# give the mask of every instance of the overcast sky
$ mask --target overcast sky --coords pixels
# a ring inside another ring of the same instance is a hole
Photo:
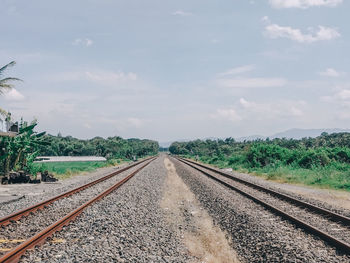
[[[18,118],[22,116],[27,120],[38,119],[40,129],[55,135],[59,132],[81,138],[115,136],[149,138],[161,141],[211,137],[240,137],[254,134],[269,135],[291,128],[350,128],[350,2],[341,0],[175,0],[77,0],[73,1],[23,0],[0,0],[0,67],[15,59],[17,65],[6,72],[6,76],[11,76],[23,79],[23,83],[16,83],[16,89],[0,98],[0,107],[10,111]]]

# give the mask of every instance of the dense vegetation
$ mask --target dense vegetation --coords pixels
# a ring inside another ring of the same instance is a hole
[[[120,137],[110,137],[106,139],[98,137],[88,140],[82,140],[74,138],[70,136],[64,137],[60,135],[57,136],[47,135],[43,137],[47,143],[46,147],[40,147],[39,155],[44,156],[89,156],[93,155],[98,156],[102,156],[107,158],[107,162],[66,162],[34,163],[34,168],[41,171],[46,170],[54,174],[56,178],[61,179],[67,178],[75,174],[86,171],[93,171],[98,168],[112,165],[116,165],[121,162],[136,159],[150,155],[155,155],[158,151],[158,142],[150,140],[132,139],[123,139]]]
[[[86,140],[77,139],[70,136],[63,137],[60,135],[56,136],[48,135],[45,138],[49,145],[41,148],[40,153],[41,156],[89,156],[93,155],[106,157],[108,159],[130,159],[142,157],[149,155],[156,155],[159,147],[158,142],[150,140],[144,139],[143,140],[134,138],[130,139],[124,139],[120,137],[110,137],[106,139],[100,137],[96,137],[92,139]]]
[[[33,165],[34,160],[40,151],[39,149],[47,146],[48,144],[44,138],[45,132],[39,133],[35,132],[34,129],[37,124],[36,120],[29,124],[27,122],[21,121],[19,125],[19,132],[16,136],[12,137],[8,136],[4,136],[0,137],[0,175],[7,175],[11,171],[16,171],[21,170],[25,171],[29,173],[34,173],[35,169]]]
[[[20,133],[14,137],[10,137],[6,136],[0,137],[0,175],[6,175],[11,171],[17,171],[22,170],[34,175],[39,171],[48,170],[56,175],[63,174],[71,174],[80,171],[90,171],[100,167],[115,164],[123,160],[131,160],[150,155],[156,155],[159,147],[157,142],[149,140],[133,139],[123,139],[120,137],[110,137],[106,139],[98,137],[88,140],[80,140],[69,136],[65,137],[59,136],[45,135],[45,133],[36,133],[34,130],[36,122],[29,124],[25,122],[20,122]],[[108,162],[85,162],[51,163],[39,164],[33,163],[36,157],[41,155],[42,156],[85,156],[94,155],[106,157]]]
[[[290,139],[286,139],[260,140],[244,142],[237,142],[231,138],[223,140],[198,140],[187,142],[176,142],[171,145],[169,149],[172,154],[184,155],[188,157],[197,158],[204,162],[216,165],[220,167],[231,167],[236,170],[253,173],[281,181],[298,183],[350,190],[350,133],[328,134],[324,133],[316,138],[304,138],[300,140]]]

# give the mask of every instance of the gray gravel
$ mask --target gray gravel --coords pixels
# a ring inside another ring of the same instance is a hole
[[[348,226],[340,222],[333,221],[329,219],[325,216],[314,212],[300,206],[297,206],[285,200],[277,198],[276,196],[270,194],[246,185],[242,183],[228,178],[224,176],[201,167],[194,165],[196,167],[200,169],[204,169],[207,173],[232,186],[244,191],[249,194],[262,200],[273,206],[278,208],[283,211],[299,219],[310,224],[318,229],[327,233],[338,239],[350,244],[350,230]]]
[[[85,184],[118,170],[119,169],[126,166],[128,164],[124,164],[117,167],[111,167],[101,168],[92,173],[76,176],[71,177],[71,178],[53,183],[30,184],[0,185],[0,193],[13,196],[18,196],[17,200],[10,202],[7,201],[7,198],[2,202],[0,197],[0,204],[1,208],[0,213],[0,217],[2,217],[39,202],[43,201],[67,191]]]
[[[318,200],[310,197],[314,195],[319,196],[325,195],[325,190],[323,189],[309,188],[285,183],[283,184],[271,181],[266,180],[257,176],[253,176],[248,174],[231,171],[233,172],[224,171],[237,177],[263,186],[278,192],[289,195],[295,198],[318,206],[349,217],[350,217],[350,210],[342,207],[338,205],[331,204],[325,201]],[[303,195],[296,192],[298,191],[303,192]],[[345,199],[344,202],[348,202]]]
[[[160,207],[160,202],[162,198],[166,172],[163,162],[163,158],[158,158],[140,172],[123,186],[102,200],[89,207],[73,222],[58,232],[41,247],[29,252],[22,258],[22,262],[32,262],[36,261],[45,262],[188,262],[192,259],[178,236],[170,230],[166,222],[164,211]]]
[[[162,157],[154,161],[124,185],[102,200],[89,207],[74,221],[57,233],[42,246],[25,254],[22,258],[21,262],[199,262],[191,256],[184,246],[182,238],[169,226],[165,212],[160,206],[163,195],[165,179],[167,174]],[[342,254],[320,240],[304,232],[266,210],[253,202],[213,181],[192,168],[183,165],[176,160],[171,159],[174,163],[178,174],[194,193],[204,209],[206,209],[216,224],[228,234],[233,248],[242,262],[350,262],[350,257]]]
[[[2,239],[17,240],[27,239],[58,220],[84,203],[96,196],[100,193],[143,165],[145,164],[142,163],[123,172],[111,178],[75,194],[56,201],[42,210],[41,210],[22,218],[18,221],[5,227],[0,227],[0,236]],[[15,247],[18,243],[0,243],[0,248],[6,248]]]
[[[183,165],[176,160],[172,159],[175,164],[178,173],[195,194],[201,203],[208,211],[217,223],[231,235],[233,246],[242,261],[251,262],[340,262],[350,262],[350,256],[340,254],[340,253],[320,240],[306,233],[271,213],[255,203],[215,182],[192,168]]]

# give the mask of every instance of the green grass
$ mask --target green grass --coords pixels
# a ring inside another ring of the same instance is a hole
[[[35,163],[36,168],[37,168],[43,171],[47,170],[52,174],[58,179],[60,180],[70,178],[71,176],[79,174],[83,172],[92,172],[99,168],[103,167],[116,165],[122,162],[119,160],[112,160],[114,161],[98,162],[55,162],[39,163]]]
[[[286,166],[281,166],[276,168],[256,169],[250,169],[247,171],[255,175],[262,176],[266,179],[285,183],[302,184],[312,186],[316,186],[320,188],[336,189],[350,191],[350,168],[347,169],[347,171],[341,171],[337,170],[332,167],[320,167],[312,169],[295,168]]]
[[[323,188],[350,191],[350,164],[332,163],[323,167],[318,166],[307,169],[292,166],[280,165],[275,167],[271,166],[266,166],[262,168],[252,167],[245,167],[244,165],[236,164],[229,164],[229,160],[223,160],[203,157],[198,161],[213,165],[219,168],[231,168],[239,172],[248,173],[253,175],[262,177],[268,180],[284,183],[300,184],[303,185],[314,186],[318,188]],[[193,159],[193,157],[187,156]]]

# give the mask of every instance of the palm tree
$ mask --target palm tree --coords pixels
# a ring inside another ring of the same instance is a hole
[[[0,95],[1,95],[7,90],[9,90],[13,88],[13,84],[9,82],[16,81],[21,81],[20,79],[11,77],[6,77],[8,78],[0,79]],[[8,68],[15,65],[17,63],[14,61],[11,62],[1,68],[0,69],[0,77],[2,76],[4,71]]]
[[[11,77],[6,77],[8,78],[0,79],[0,95],[3,95],[5,91],[9,90],[13,88],[13,84],[9,82],[16,81],[21,81],[20,79]],[[0,68],[0,78],[1,78],[5,70],[10,67],[15,65],[16,63],[14,60],[6,65]],[[7,117],[8,113],[0,107],[0,115]]]

